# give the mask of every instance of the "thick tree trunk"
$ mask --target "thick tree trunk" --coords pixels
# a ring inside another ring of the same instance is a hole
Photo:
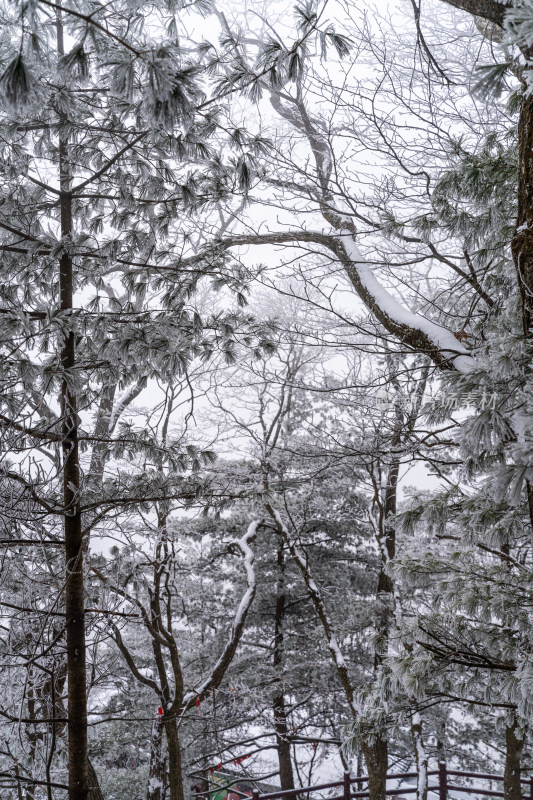
[[[525,339],[532,337],[533,309],[533,97],[525,92],[525,87],[522,95],[518,125],[518,185],[517,198],[518,204],[516,229],[511,246],[522,303],[522,320]],[[533,487],[530,481],[526,479],[526,487],[530,522],[533,530]],[[533,59],[533,49],[529,48],[524,54],[531,63]]]
[[[518,181],[518,197],[517,228],[511,244],[512,250],[522,302],[522,312],[524,333],[527,338],[531,335],[531,327],[533,319],[533,96],[523,94],[518,125],[518,146],[519,150],[518,165],[519,170]]]
[[[68,752],[69,800],[88,800],[86,667],[82,533],[80,505],[80,475],[77,402],[76,395],[71,385],[73,369],[76,363],[75,350],[75,332],[71,331],[65,334],[60,356],[62,369],[71,373],[62,380],[61,393],[63,484],[65,554],[66,569],[65,594],[68,696]],[[68,251],[69,241],[73,230],[72,209],[72,197],[70,193],[70,171],[67,142],[60,138],[59,147],[60,209],[61,235],[65,248],[59,263],[60,308],[66,319],[73,308],[73,261]],[[64,54],[62,20],[58,11],[57,22],[57,46],[60,57]]]
[[[167,740],[168,758],[168,771],[170,795],[170,800],[184,800],[184,792],[181,759],[181,752],[179,740],[177,724],[175,718],[165,720],[165,731]]]
[[[150,750],[149,783],[148,782],[147,800],[163,800],[166,778],[166,774],[165,763],[163,755],[163,730],[162,721],[158,718],[153,724],[151,733]]]
[[[378,737],[371,743],[363,743],[362,748],[365,760],[369,778],[368,782],[369,800],[385,800],[386,796],[386,778],[388,766],[388,744],[386,740]]]
[[[521,758],[524,741],[523,736],[519,731],[516,721],[511,725],[506,727],[506,750],[504,774],[504,796],[505,800],[521,800]]]
[[[100,787],[97,775],[93,765],[90,759],[87,760],[88,772],[88,776],[89,792],[88,794],[89,800],[104,800],[104,797]]]
[[[278,542],[277,559],[278,575],[274,627],[274,642],[273,665],[275,673],[276,689],[273,701],[273,711],[279,766],[281,790],[295,789],[291,753],[291,747],[288,735],[288,729],[286,707],[284,694],[282,673],[283,669],[283,626],[286,605],[285,590],[285,569],[283,549],[283,539],[278,533]]]

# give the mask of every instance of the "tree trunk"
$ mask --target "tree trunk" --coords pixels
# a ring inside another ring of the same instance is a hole
[[[422,735],[422,721],[419,712],[413,712],[411,720],[411,734],[413,745],[417,775],[417,787],[416,800],[427,800],[428,794],[428,754],[424,746]]]
[[[183,779],[181,761],[181,754],[177,724],[175,718],[165,720],[165,731],[167,740],[168,756],[168,770],[170,794],[170,800],[184,800],[184,794]]]
[[[533,97],[525,94],[522,97],[518,128],[518,166],[519,170],[518,181],[518,198],[517,227],[511,245],[522,302],[522,311],[524,334],[528,338],[531,334],[531,327],[533,316]]]
[[[36,712],[35,691],[33,682],[35,678],[33,669],[30,669],[29,676],[29,683],[27,693],[28,715],[31,720],[36,720]],[[27,735],[30,745],[28,754],[32,769],[35,769],[35,758],[38,738],[37,729],[34,724],[30,724],[27,728]],[[26,800],[34,800],[35,796],[35,785],[28,783],[25,788]]]
[[[355,721],[358,717],[358,712],[354,703],[354,690],[350,677],[346,661],[342,655],[332,623],[328,615],[325,603],[315,581],[309,564],[292,541],[288,532],[278,512],[267,502],[265,508],[275,522],[278,532],[284,539],[294,560],[301,572],[312,603],[322,624],[332,659],[345,694],[349,710]],[[384,800],[386,784],[385,778],[388,764],[387,743],[377,731],[375,740],[361,743],[369,776],[369,800]]]
[[[277,565],[278,571],[274,627],[274,642],[273,665],[275,674],[276,690],[273,700],[273,711],[279,766],[281,790],[295,789],[291,753],[291,747],[288,735],[288,729],[285,699],[283,689],[283,625],[285,614],[286,601],[285,594],[285,569],[283,549],[283,539],[278,533]]]
[[[61,388],[63,475],[63,499],[65,511],[64,524],[66,571],[65,604],[66,620],[68,693],[69,800],[86,800],[88,791],[87,756],[87,720],[86,669],[82,533],[79,494],[80,490],[80,476],[78,442],[78,425],[76,397],[65,379]],[[72,261],[69,255],[62,255],[60,263],[61,310],[72,309],[73,286],[72,281]],[[61,355],[62,367],[67,370],[75,365],[74,332],[68,334]],[[62,222],[65,222],[70,209],[70,199],[61,201]]]
[[[104,800],[104,797],[100,787],[97,775],[93,765],[90,759],[87,760],[88,772],[88,780],[89,790],[88,794],[89,800]]]
[[[378,642],[374,655],[374,666],[376,673],[386,657],[390,632],[394,587],[391,577],[385,571],[388,561],[396,556],[396,530],[387,519],[396,513],[397,489],[400,461],[394,458],[387,472],[387,481],[381,500],[381,517],[379,527],[379,544],[381,555],[381,562],[376,593],[378,602],[376,626],[378,634]],[[369,800],[385,800],[386,792],[386,777],[388,766],[388,744],[384,733],[376,732],[376,739],[362,745],[369,778]],[[399,434],[397,429],[393,445],[396,445]],[[401,418],[398,423],[401,430]]]
[[[291,746],[288,736],[288,728],[284,695],[280,693],[274,697],[273,704],[273,708],[276,738],[278,755],[281,790],[294,789],[294,778],[292,765]]]
[[[109,450],[109,443],[105,441],[109,436],[109,429],[114,400],[116,393],[116,383],[102,386],[99,405],[93,434],[96,440],[91,455],[91,459],[87,479],[88,486],[92,489],[100,488],[102,482],[105,464]]]
[[[363,743],[362,748],[365,759],[369,779],[368,782],[369,800],[385,800],[386,796],[386,778],[388,766],[388,745],[387,740],[378,737],[371,743]]]
[[[524,740],[523,734],[519,730],[515,719],[512,725],[506,727],[506,749],[504,775],[504,800],[521,800],[521,759]]]
[[[86,667],[82,533],[80,506],[80,474],[78,432],[77,398],[71,384],[75,362],[75,333],[71,329],[64,337],[60,356],[62,369],[71,373],[62,380],[60,399],[62,423],[63,494],[64,514],[65,560],[65,595],[68,695],[68,754],[69,800],[88,800]],[[70,166],[68,162],[68,147],[65,139],[59,140],[60,211],[61,235],[65,248],[59,263],[60,307],[65,319],[73,310],[73,261],[68,251],[69,243],[73,228],[72,213],[72,197],[70,191]],[[57,20],[57,47],[60,57],[64,54],[62,20],[58,11]]]
[[[149,781],[147,795],[147,800],[163,800],[166,774],[162,743],[163,732],[162,721],[159,719],[153,722],[150,743],[150,754]]]

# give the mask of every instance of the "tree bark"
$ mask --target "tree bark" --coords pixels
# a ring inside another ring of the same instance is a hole
[[[428,794],[428,764],[429,758],[424,746],[422,734],[422,721],[419,712],[413,712],[411,720],[411,736],[413,745],[417,775],[417,791],[416,796],[417,800],[427,800]]]
[[[87,760],[88,772],[88,778],[89,790],[88,794],[89,800],[104,800],[104,797],[100,787],[97,775],[93,765],[90,759]]]
[[[518,203],[516,232],[511,243],[511,247],[522,301],[522,313],[524,334],[527,339],[531,334],[531,326],[533,318],[533,97],[525,94],[522,96],[518,127]]]
[[[512,724],[506,727],[506,749],[504,775],[504,800],[521,800],[522,795],[520,777],[521,779],[521,759],[524,742],[523,735],[520,733],[515,719]]]
[[[385,800],[386,796],[386,778],[388,766],[388,742],[377,735],[374,741],[370,743],[366,742],[362,743],[362,748],[368,772],[368,782],[369,800]]]
[[[511,7],[511,3],[507,4],[503,3],[498,0],[444,0],[447,4],[471,14],[475,16],[481,17],[501,27],[503,26],[505,14],[508,8]]]
[[[394,587],[391,577],[385,571],[388,561],[396,556],[396,531],[388,519],[396,513],[397,497],[397,488],[400,465],[400,459],[393,459],[387,472],[387,480],[382,499],[381,516],[379,523],[379,540],[381,559],[377,588],[378,609],[377,614],[378,645],[374,654],[374,666],[376,673],[382,664],[387,653],[390,630]],[[369,788],[370,800],[386,800],[386,777],[388,766],[388,742],[384,735],[378,733],[376,739],[362,745],[364,755],[369,777]],[[400,426],[395,433],[393,446],[398,444]]]
[[[80,474],[78,440],[78,425],[76,396],[70,387],[68,379],[62,381],[61,397],[62,417],[63,488],[66,573],[65,601],[66,621],[68,690],[69,800],[86,800],[88,793],[87,755],[87,721],[86,668],[82,534],[80,506]],[[60,276],[61,310],[72,310],[73,283],[72,278],[72,259],[66,253],[60,259]],[[61,354],[62,367],[66,370],[71,370],[75,364],[74,332],[67,334]],[[70,209],[70,198],[62,200],[61,209],[63,236],[69,223]]]
[[[60,397],[62,424],[62,454],[65,552],[65,596],[68,694],[68,768],[69,800],[88,800],[86,661],[82,530],[80,506],[80,469],[79,456],[77,400],[75,391],[72,387],[72,374],[76,361],[74,330],[68,330],[64,337],[60,355],[62,368],[65,374],[62,381]],[[70,191],[70,166],[68,160],[68,146],[65,138],[59,140],[60,216],[61,236],[65,249],[59,261],[60,308],[67,320],[73,309],[74,282],[73,277],[73,261],[68,249],[73,228],[72,207],[72,197]],[[63,30],[60,12],[57,14],[57,48],[60,57],[64,54]]]
[[[170,796],[170,800],[184,800],[184,792],[181,759],[181,752],[177,725],[175,717],[165,720],[165,730],[167,742],[168,754],[168,769]]]
[[[274,642],[273,665],[275,673],[276,691],[273,700],[273,712],[279,765],[281,790],[295,789],[291,753],[291,747],[288,735],[287,716],[282,677],[283,665],[283,626],[286,605],[285,586],[285,569],[283,549],[283,539],[278,533],[277,565],[278,571],[274,627]]]
[[[162,738],[163,734],[162,719],[157,719],[152,726],[150,745],[150,755],[149,778],[147,796],[147,800],[163,800],[166,776],[166,769],[163,754]]]

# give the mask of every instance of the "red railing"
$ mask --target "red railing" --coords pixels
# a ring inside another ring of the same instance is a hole
[[[354,798],[369,798],[369,790],[361,787],[368,783],[368,776],[352,776],[349,772],[345,772],[343,780],[319,785],[303,787],[260,794],[258,789],[252,791],[252,800],[300,800],[305,794],[309,800],[311,793],[337,788],[343,791],[327,800],[354,800]],[[428,772],[428,792],[433,792],[439,794],[439,800],[448,800],[450,792],[461,792],[480,795],[486,797],[493,797],[504,798],[503,786],[501,791],[474,786],[464,786],[449,782],[450,777],[456,777],[503,782],[504,778],[500,775],[448,769],[445,762],[440,762],[438,770]],[[407,786],[402,788],[386,789],[386,795],[391,797],[417,792],[417,786]],[[419,777],[415,771],[409,773],[387,774],[387,780],[399,780]],[[524,796],[522,800],[533,800],[533,776],[528,779],[521,779],[520,782],[529,786],[529,793]],[[429,779],[435,777],[439,780],[434,784]],[[357,785],[354,791],[354,784]]]

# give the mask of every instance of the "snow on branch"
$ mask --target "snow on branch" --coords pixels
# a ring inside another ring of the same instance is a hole
[[[113,433],[121,415],[124,411],[140,393],[143,387],[143,382],[142,380],[127,389],[116,402],[111,413],[109,425],[109,434]]]
[[[450,363],[458,372],[466,372],[474,367],[474,360],[467,349],[455,336],[452,332],[422,315],[408,309],[392,296],[378,280],[369,266],[365,261],[350,231],[344,231],[343,244],[351,263],[351,270],[355,270],[363,288],[374,302],[364,298],[366,305],[374,305],[373,312],[378,311],[397,326],[412,331],[419,331],[440,354],[443,360]],[[353,282],[353,272],[350,276]]]
[[[213,668],[210,675],[195,689],[189,692],[184,696],[181,706],[182,715],[199,700],[203,699],[209,691],[219,686],[233,658],[242,634],[248,612],[253,602],[256,591],[256,579],[253,565],[255,557],[250,545],[254,540],[258,529],[262,523],[262,520],[254,520],[249,526],[244,536],[232,543],[241,551],[243,558],[243,563],[246,574],[247,588],[241,600],[235,615],[228,641],[222,653]]]
[[[450,330],[411,310],[400,302],[379,282],[370,266],[362,255],[355,241],[353,231],[342,227],[348,219],[340,212],[334,215],[328,214],[328,221],[335,220],[338,228],[328,232],[297,229],[293,230],[229,236],[218,241],[200,255],[193,256],[195,260],[200,261],[217,250],[221,252],[234,247],[272,245],[298,246],[302,243],[314,243],[334,254],[342,264],[353,287],[364,304],[389,333],[417,352],[427,354],[439,368],[466,372],[475,367],[475,361],[469,351]]]
[[[331,150],[327,135],[320,120],[310,116],[303,102],[299,99],[284,95],[286,102],[282,103],[277,93],[272,91],[271,101],[276,111],[294,128],[304,134],[313,153],[321,197],[319,203],[321,215],[331,226],[331,231],[324,234],[329,240],[325,245],[339,257],[354,288],[363,302],[388,332],[396,336],[415,351],[429,355],[439,367],[465,372],[474,367],[474,362],[468,350],[458,341],[453,332],[410,310],[391,295],[379,282],[370,266],[362,256],[355,240],[356,231],[353,224],[353,219],[340,208],[336,207],[335,195],[331,191],[329,183],[331,172]],[[501,8],[491,0],[456,0],[461,8],[461,3],[484,9],[486,19],[492,19],[489,13],[496,11],[502,15]]]

